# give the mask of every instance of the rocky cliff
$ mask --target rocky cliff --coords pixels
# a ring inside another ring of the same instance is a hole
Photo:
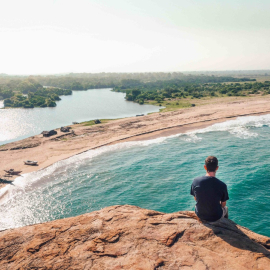
[[[256,234],[226,219],[215,223],[203,223],[197,219],[193,212],[180,212],[167,214],[126,205],[127,206],[113,206],[94,212],[75,217],[0,232],[0,269],[8,269],[12,270],[19,269],[91,269],[95,270],[110,269],[197,269],[264,269],[270,269],[270,238]]]

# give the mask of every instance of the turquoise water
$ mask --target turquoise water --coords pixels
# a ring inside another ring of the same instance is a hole
[[[270,154],[268,149],[270,138],[270,115],[254,117],[245,117],[212,126],[208,128],[187,134],[180,134],[175,136],[147,141],[124,143],[93,150],[57,163],[43,171],[25,175],[15,181],[14,186],[10,185],[1,191],[0,210],[0,228],[2,229],[78,215],[100,209],[110,205],[123,204],[129,204],[165,212],[172,212],[184,210],[193,210],[195,203],[193,197],[189,195],[190,188],[193,178],[204,174],[203,164],[205,159],[209,154],[218,156],[220,167],[216,176],[227,184],[230,198],[228,202],[230,218],[239,224],[261,234],[270,236],[269,224],[270,220]]]
[[[161,107],[150,105],[140,105],[136,103],[125,100],[125,93],[112,92],[111,89],[93,89],[86,91],[73,91],[73,94],[69,96],[61,96],[62,100],[57,102],[57,106],[53,108],[40,108],[26,109],[22,108],[10,109],[0,109],[0,141],[0,145],[32,136],[40,133],[45,130],[49,130],[63,126],[70,125],[74,122],[81,122],[96,119],[113,119],[134,116],[138,114],[146,114],[152,112],[158,112]],[[3,103],[4,102],[0,101],[0,108],[2,107]]]

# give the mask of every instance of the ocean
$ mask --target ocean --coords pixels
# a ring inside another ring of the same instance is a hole
[[[222,123],[216,124],[203,129],[184,134],[150,140],[121,143],[92,150],[59,162],[43,170],[23,175],[15,180],[13,185],[8,185],[0,191],[0,230],[74,216],[101,209],[110,205],[129,204],[168,213],[186,210],[194,210],[195,202],[189,191],[193,178],[206,174],[203,167],[205,158],[209,155],[214,155],[218,157],[220,167],[216,176],[227,184],[230,198],[227,204],[229,208],[229,218],[237,223],[263,235],[270,236],[270,153],[269,149],[270,141],[270,115],[242,117]]]

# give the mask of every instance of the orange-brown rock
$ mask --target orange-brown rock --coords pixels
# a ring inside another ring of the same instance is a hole
[[[197,219],[193,212],[181,212],[166,214],[133,206],[113,206],[94,212],[75,217],[0,232],[0,269],[8,269],[12,270],[19,269],[91,269],[95,270],[110,269],[178,269],[235,269],[260,269],[265,270],[270,269],[270,238],[256,234],[243,227],[239,226],[230,220],[224,219],[215,223],[203,223]]]

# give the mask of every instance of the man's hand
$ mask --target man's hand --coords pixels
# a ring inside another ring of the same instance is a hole
[[[196,197],[194,195],[194,199],[196,202]]]
[[[224,208],[226,205],[226,200],[225,202],[221,202],[221,206]]]

